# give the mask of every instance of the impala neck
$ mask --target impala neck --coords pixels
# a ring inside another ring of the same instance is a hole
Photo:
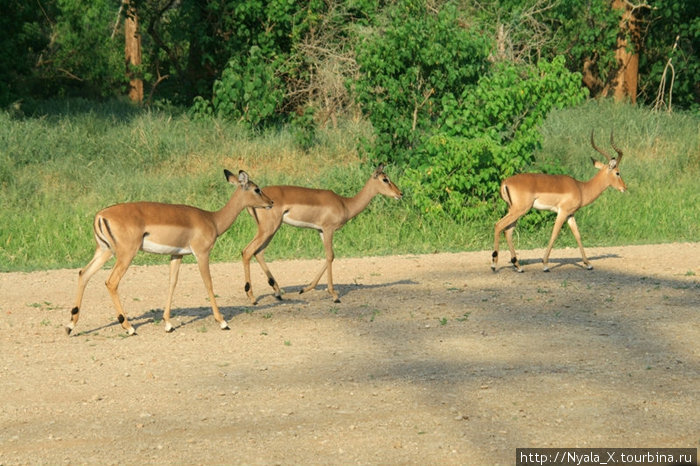
[[[235,192],[223,208],[212,213],[212,217],[216,225],[217,232],[217,236],[222,234],[229,229],[232,224],[243,209],[244,206],[240,199],[242,192],[242,188],[237,187]]]
[[[595,176],[586,182],[579,182],[581,186],[582,200],[582,206],[588,205],[597,199],[610,184],[607,177],[607,168],[601,168]]]
[[[372,188],[372,179],[370,178],[363,188],[353,197],[349,198],[343,198],[346,207],[348,211],[348,220],[353,218],[365,209],[373,198],[378,194],[377,190]]]

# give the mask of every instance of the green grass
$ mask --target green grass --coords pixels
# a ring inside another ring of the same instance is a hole
[[[356,152],[357,138],[371,134],[366,124],[347,121],[338,128],[319,131],[318,144],[305,152],[296,147],[293,136],[284,130],[250,136],[233,123],[217,120],[194,121],[176,112],[140,110],[121,102],[98,104],[81,101],[44,102],[35,116],[0,113],[0,272],[84,266],[93,254],[92,219],[98,209],[119,202],[146,200],[189,204],[210,210],[219,209],[235,189],[224,181],[223,169],[245,169],[259,185],[290,184],[332,189],[348,197],[360,189],[374,168],[364,165]],[[592,102],[575,109],[553,112],[543,126],[543,148],[536,156],[536,167],[558,161],[565,172],[584,180],[595,173],[589,158],[596,155],[588,141],[591,127],[596,129],[598,146],[607,147],[610,127],[615,129],[616,143],[626,151],[620,169],[630,191],[623,195],[610,190],[576,216],[586,246],[682,241],[695,241],[699,238],[700,200],[697,180],[700,173],[700,117],[686,114],[652,114],[647,110],[631,106]],[[494,223],[506,207],[496,198],[492,215],[460,224],[449,218],[423,215],[413,207],[409,191],[402,201],[377,197],[367,209],[337,233],[334,242],[336,257],[491,249]],[[317,233],[284,225],[265,252],[268,259],[317,258],[324,255]],[[220,238],[212,253],[212,261],[238,261],[242,248],[254,237],[255,225],[247,213],[242,213],[229,232]],[[516,236],[516,248],[545,247],[551,232],[553,216],[531,230],[526,216]],[[168,263],[165,257],[139,254],[136,264]],[[555,247],[575,246],[572,235],[565,230]],[[401,167],[389,166],[387,172],[401,188]]]

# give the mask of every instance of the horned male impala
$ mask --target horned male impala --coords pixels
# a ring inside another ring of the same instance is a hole
[[[77,298],[71,313],[71,321],[65,328],[70,335],[78,320],[83,294],[89,279],[115,254],[116,262],[106,284],[116,309],[119,322],[130,335],[136,332],[128,321],[117,292],[119,282],[139,250],[152,253],[171,255],[168,299],[164,312],[165,331],[173,331],[170,316],[173,293],[177,282],[180,264],[184,255],[192,254],[196,257],[200,273],[209,296],[215,320],[219,323],[221,329],[228,329],[228,325],[221,315],[215,300],[209,266],[210,253],[218,237],[228,229],[242,210],[247,207],[270,208],[273,203],[249,178],[246,172],[240,171],[237,179],[229,170],[223,170],[228,183],[239,184],[231,198],[221,210],[214,212],[205,211],[191,206],[145,202],[123,203],[106,208],[97,213],[93,222],[94,234],[97,245],[93,258],[79,273]]]
[[[593,131],[591,131],[591,143],[593,148],[607,159],[607,165],[592,159],[594,166],[599,169],[598,173],[587,182],[582,182],[565,175],[529,174],[515,175],[504,180],[501,185],[500,194],[509,207],[508,213],[495,224],[494,250],[492,256],[492,270],[496,270],[498,255],[500,234],[504,229],[511,255],[511,262],[518,272],[522,272],[513,246],[512,235],[518,219],[532,208],[556,212],[557,216],[549,243],[543,258],[544,271],[549,272],[548,260],[551,250],[564,222],[567,222],[578,244],[585,265],[590,271],[592,267],[585,254],[574,215],[578,209],[595,201],[605,189],[611,186],[625,193],[626,187],[620,175],[619,168],[623,153],[614,143],[612,130],[610,138],[611,145],[618,155],[616,160],[595,145]]]
[[[246,281],[245,290],[252,304],[258,304],[251,287],[250,270],[250,260],[254,255],[268,279],[268,283],[273,287],[276,299],[281,299],[281,291],[264,260],[264,251],[275,234],[283,223],[298,227],[315,229],[319,232],[324,245],[326,258],[324,265],[310,284],[299,293],[307,292],[315,288],[323,274],[327,269],[328,292],[336,302],[340,302],[338,295],[334,289],[332,277],[332,264],[334,257],[332,242],[334,233],[348,221],[364,210],[375,196],[380,194],[397,199],[402,198],[402,193],[384,172],[384,165],[380,164],[358,194],[350,198],[342,197],[331,191],[292,186],[271,186],[265,188],[265,192],[274,202],[273,207],[266,210],[249,208],[248,210],[255,219],[258,226],[257,234],[242,252],[242,259]]]

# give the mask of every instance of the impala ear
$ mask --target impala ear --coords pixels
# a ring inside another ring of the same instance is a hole
[[[249,178],[248,174],[244,171],[240,169],[238,177],[238,181],[240,185],[242,188],[246,188],[249,182]]]
[[[228,182],[233,184],[235,179],[233,173],[227,169],[224,169],[224,174],[227,181]]]
[[[601,162],[598,161],[591,157],[591,161],[593,162],[595,168],[600,169],[601,169],[606,167],[606,165]]]
[[[610,167],[608,168],[612,170],[615,169],[617,167],[618,163],[619,162],[615,159],[611,159],[608,166]]]
[[[383,173],[385,166],[385,164],[384,163],[380,163],[377,167],[373,175],[375,178],[379,176],[379,174]]]

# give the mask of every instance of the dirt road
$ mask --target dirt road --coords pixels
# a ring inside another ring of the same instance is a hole
[[[76,289],[77,270],[0,274],[0,464],[33,463],[170,463],[193,464],[230,463],[301,464],[318,463],[513,464],[517,447],[700,447],[700,243],[586,249],[595,269],[581,268],[577,249],[555,249],[550,274],[541,272],[541,250],[521,252],[526,273],[516,274],[504,265],[495,275],[489,268],[490,252],[336,259],[334,277],[343,303],[333,304],[324,287],[305,295],[296,294],[320,268],[321,260],[270,262],[270,266],[286,293],[282,303],[275,300],[256,264],[252,280],[261,304],[250,307],[243,291],[241,263],[216,264],[211,268],[219,303],[232,331],[220,331],[213,318],[195,265],[184,265],[176,292],[172,334],[165,334],[161,320],[166,294],[168,265],[131,268],[119,290],[138,335],[127,338],[118,323],[104,284],[108,271],[99,272],[88,286],[79,323],[70,338],[64,332]]]

